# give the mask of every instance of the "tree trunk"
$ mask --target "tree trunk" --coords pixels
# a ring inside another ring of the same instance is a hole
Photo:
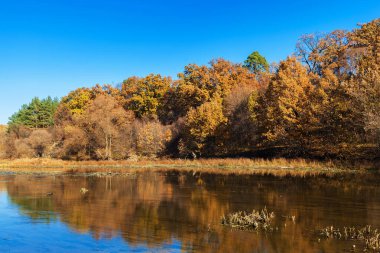
[[[105,138],[106,143],[105,148],[105,159],[108,159],[109,155],[108,157],[108,135],[106,135]]]
[[[109,153],[109,158],[107,159],[112,160],[112,136],[109,136],[109,150],[108,155]]]

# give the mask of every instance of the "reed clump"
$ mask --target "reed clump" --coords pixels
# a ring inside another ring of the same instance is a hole
[[[273,212],[268,212],[266,208],[265,208],[260,211],[253,210],[250,214],[243,211],[228,214],[227,216],[222,216],[221,220],[221,224],[227,226],[238,229],[243,230],[256,230],[261,229],[268,230],[272,230],[271,222],[275,216]]]
[[[330,226],[325,228],[320,231],[320,235],[325,238],[341,239],[346,240],[354,240],[363,241],[367,250],[380,251],[380,231],[368,225],[362,228],[350,227],[345,227],[341,229]]]

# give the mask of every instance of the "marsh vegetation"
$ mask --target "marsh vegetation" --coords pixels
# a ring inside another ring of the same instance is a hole
[[[275,215],[273,212],[268,212],[266,208],[265,208],[260,211],[253,210],[252,212],[238,211],[240,212],[231,213],[226,216],[222,216],[221,220],[221,224],[227,226],[243,230],[257,230],[262,229],[266,231],[268,230],[272,230],[271,223]]]
[[[345,240],[349,240],[354,242],[357,241],[361,242],[361,241],[365,243],[365,249],[378,252],[380,249],[380,231],[374,228],[369,225],[362,228],[350,227],[343,227],[342,229],[333,227],[334,226],[329,226],[325,228],[320,231],[320,235],[325,238],[332,239]]]
[[[378,173],[378,168],[374,167],[372,163],[353,164],[344,162],[319,162],[314,160],[296,159],[286,159],[282,158],[272,159],[225,158],[221,159],[212,158],[206,159],[144,159],[133,161],[69,161],[53,159],[40,158],[36,159],[0,160],[0,172],[5,173],[23,173],[68,174],[98,173],[121,174],[127,174],[139,171],[175,171],[182,172],[222,174],[259,175],[270,175],[280,177],[286,177],[290,176],[297,177],[348,177],[366,178]]]

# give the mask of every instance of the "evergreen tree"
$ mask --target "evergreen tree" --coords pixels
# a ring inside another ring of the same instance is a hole
[[[46,128],[54,125],[54,115],[57,109],[59,102],[57,98],[52,99],[50,96],[45,99],[40,99],[36,97],[28,104],[24,104],[19,111],[12,115],[9,119],[8,125],[11,127],[19,126],[23,126],[31,128]]]
[[[269,65],[265,57],[261,56],[259,52],[255,51],[256,52],[251,53],[244,62],[244,67],[248,68],[252,73],[258,74],[262,72],[265,72],[269,70]]]

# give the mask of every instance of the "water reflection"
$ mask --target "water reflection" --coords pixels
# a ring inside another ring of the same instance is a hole
[[[280,179],[264,177],[242,176],[223,176],[168,173],[164,174],[152,173],[142,173],[134,176],[102,177],[86,177],[64,176],[48,177],[14,176],[1,179],[5,185],[10,199],[22,213],[35,222],[49,223],[58,221],[72,229],[72,239],[78,234],[89,234],[97,240],[123,238],[119,243],[132,246],[146,245],[150,250],[165,245],[167,250],[176,249],[187,252],[191,251],[212,252],[343,252],[351,247],[352,242],[318,241],[314,236],[314,230],[329,225],[341,226],[356,225],[363,226],[369,223],[380,228],[380,188],[374,185],[354,184],[337,180],[329,181],[322,179]],[[274,226],[279,229],[271,233],[261,233],[237,231],[221,226],[219,222],[222,215],[233,211],[259,209],[265,207],[277,214]],[[85,194],[79,193],[82,186],[90,190]],[[295,216],[297,221],[293,222],[284,216]]]
[[[0,180],[0,193],[6,191],[6,186],[5,181]]]

